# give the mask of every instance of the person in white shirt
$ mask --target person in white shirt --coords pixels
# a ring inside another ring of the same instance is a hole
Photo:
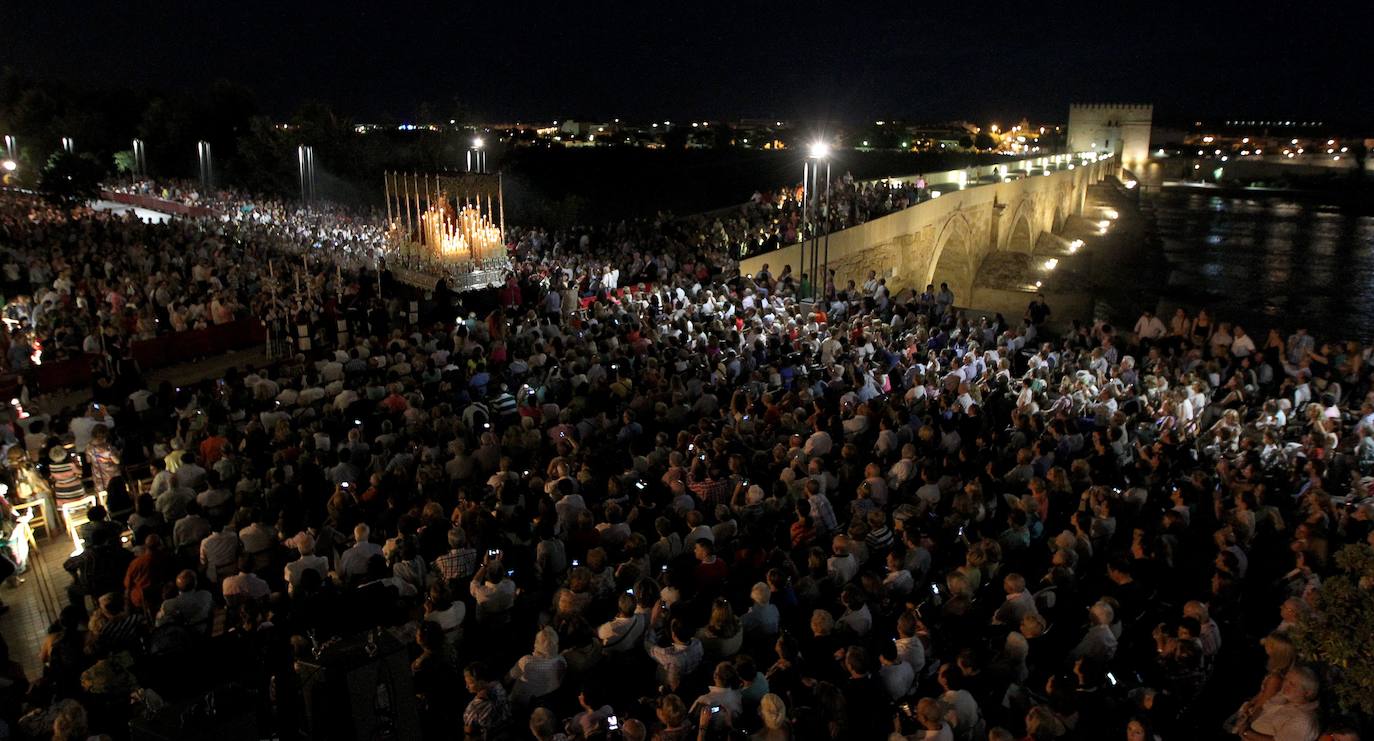
[[[1315,741],[1320,733],[1320,723],[1317,712],[1318,708],[1319,682],[1315,673],[1307,667],[1297,666],[1288,671],[1278,694],[1265,703],[1258,714],[1239,735],[1240,741]]]
[[[722,711],[728,712],[731,719],[739,718],[743,712],[743,701],[739,691],[739,677],[733,663],[728,661],[721,661],[716,667],[713,673],[713,681],[706,693],[695,699],[689,712],[693,716],[699,714],[703,708],[721,707]],[[712,722],[724,726],[725,722],[721,720]]]
[[[239,557],[239,573],[224,579],[222,583],[222,590],[225,600],[231,607],[244,602],[256,602],[265,600],[271,595],[271,590],[265,581],[252,572],[253,561],[251,557],[244,555]]]
[[[326,558],[315,555],[316,541],[308,532],[301,532],[292,539],[288,544],[296,549],[300,558],[285,565],[284,570],[284,577],[288,587],[288,594],[294,594],[296,589],[300,586],[302,578],[307,571],[315,571],[322,579],[326,577],[328,572],[328,562]]]
[[[600,626],[597,631],[597,637],[601,641],[603,653],[625,653],[638,646],[648,626],[650,614],[638,610],[635,597],[628,592],[618,597],[618,613],[616,617]]]
[[[1254,342],[1240,325],[1236,325],[1233,331],[1233,339],[1230,346],[1231,355],[1237,358],[1241,358],[1248,357],[1256,352],[1256,347]]]
[[[69,425],[69,431],[73,436],[74,449],[79,453],[84,453],[91,440],[95,426],[111,427],[111,424],[101,404],[93,403],[85,416],[74,418]]]
[[[510,610],[513,606],[517,592],[516,582],[508,578],[501,561],[488,557],[487,563],[477,571],[470,585],[471,592],[476,602],[478,620],[482,622],[499,622],[508,618]]]
[[[912,593],[915,587],[911,572],[903,568],[903,557],[897,550],[890,550],[886,556],[887,572],[883,580],[883,587],[888,596],[895,600],[899,600]]]
[[[1140,341],[1153,341],[1163,338],[1167,333],[1167,326],[1149,310],[1143,312],[1134,327],[1134,332]]]
[[[525,706],[558,690],[561,686],[567,670],[567,660],[559,653],[559,639],[556,631],[551,626],[545,626],[535,635],[533,651],[517,661],[507,674],[507,680],[513,683],[510,698],[518,705]]]
[[[832,555],[827,561],[827,572],[837,585],[846,585],[854,578],[858,571],[859,565],[851,550],[851,542],[849,536],[842,534],[834,537],[832,544]]]
[[[897,623],[897,630],[898,636],[895,644],[897,652],[901,659],[910,665],[918,677],[926,665],[925,649],[921,639],[917,634],[917,620],[915,614],[908,611],[899,616]]]

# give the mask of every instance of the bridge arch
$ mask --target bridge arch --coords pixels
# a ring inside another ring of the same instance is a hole
[[[1033,199],[1025,198],[1020,201],[1012,213],[1004,249],[1028,254],[1032,252],[1038,231],[1033,220],[1035,215],[1036,205]]]
[[[947,283],[955,295],[956,304],[967,307],[972,296],[974,281],[982,256],[981,251],[976,248],[972,225],[964,215],[956,212],[948,218],[942,226],[936,240],[936,248],[931,260],[931,266],[924,282],[938,286],[942,282]]]
[[[1007,250],[1016,252],[1029,253],[1033,250],[1033,244],[1029,220],[1022,214],[1014,222],[1008,237]]]

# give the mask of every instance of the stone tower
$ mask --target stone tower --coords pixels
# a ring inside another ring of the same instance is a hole
[[[1071,104],[1068,123],[1068,146],[1071,152],[1115,152],[1121,159],[1123,166],[1133,169],[1142,165],[1148,158],[1152,119],[1152,104]]]

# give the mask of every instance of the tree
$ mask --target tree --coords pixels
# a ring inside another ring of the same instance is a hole
[[[959,146],[964,149],[972,148],[974,144],[974,140],[969,136],[965,135],[959,139]]]
[[[1291,636],[1303,657],[1325,667],[1329,687],[1341,705],[1348,711],[1374,714],[1374,642],[1369,641],[1374,632],[1374,549],[1362,544],[1348,545],[1336,554],[1335,560],[1342,573],[1327,578],[1316,595],[1313,613],[1300,621]]]
[[[987,131],[980,131],[976,136],[974,140],[974,146],[980,150],[989,150],[997,147],[997,141]]]
[[[85,153],[75,154],[64,151],[59,151],[51,155],[43,170],[40,182],[40,187],[50,199],[60,203],[70,203],[96,198],[99,194],[99,184],[106,170],[92,155]]]
[[[130,174],[134,172],[136,164],[136,158],[133,150],[122,150],[114,153],[113,159],[116,171],[121,174]]]

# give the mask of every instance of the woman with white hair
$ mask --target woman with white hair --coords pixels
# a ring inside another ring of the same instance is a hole
[[[551,626],[545,626],[536,634],[532,652],[518,660],[507,675],[507,682],[510,686],[512,700],[519,705],[526,705],[559,689],[567,670],[567,662],[559,652],[559,640],[557,632]]]
[[[767,583],[759,582],[754,585],[751,590],[752,604],[741,620],[745,633],[751,636],[764,636],[770,638],[777,635],[779,628],[779,612],[777,607],[771,603],[772,590]]]
[[[776,694],[768,693],[761,699],[758,710],[760,718],[763,724],[763,728],[751,736],[751,741],[789,741],[792,737],[786,705],[781,697]]]

